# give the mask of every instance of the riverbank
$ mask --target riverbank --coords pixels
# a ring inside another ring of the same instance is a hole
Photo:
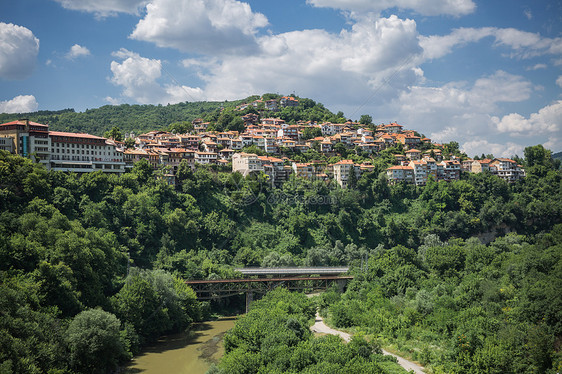
[[[193,329],[186,333],[173,334],[161,337],[156,343],[143,349],[141,353],[134,358],[128,366],[124,368],[123,373],[128,374],[158,374],[163,373],[186,374],[205,374],[213,363],[217,363],[224,353],[222,341],[224,334],[233,327],[237,317],[222,317],[214,321],[208,321],[196,324]]]

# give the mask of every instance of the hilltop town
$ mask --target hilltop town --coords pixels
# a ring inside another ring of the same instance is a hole
[[[216,131],[214,124],[199,118],[192,121],[187,131],[151,131],[140,135],[128,134],[123,138],[117,128],[108,138],[84,133],[50,131],[49,126],[24,119],[0,124],[0,149],[25,156],[32,156],[48,169],[81,173],[96,171],[111,173],[123,173],[142,160],[146,160],[155,170],[159,170],[158,177],[170,184],[175,184],[175,175],[181,162],[185,161],[192,169],[199,165],[214,165],[224,171],[240,172],[243,176],[263,172],[272,185],[279,187],[293,174],[297,177],[326,181],[333,180],[343,188],[353,186],[362,174],[377,170],[374,162],[384,157],[387,180],[392,184],[402,182],[425,186],[429,178],[440,181],[459,180],[461,172],[479,173],[487,171],[511,183],[525,177],[525,170],[515,161],[507,158],[479,157],[472,159],[461,153],[455,143],[445,145],[433,142],[416,131],[395,123],[374,125],[369,117],[359,122],[348,121],[341,123],[310,121],[293,121],[289,123],[275,115],[280,109],[299,107],[299,100],[291,95],[267,100],[258,99],[237,106],[235,110],[239,115],[235,119],[242,122],[241,130]]]

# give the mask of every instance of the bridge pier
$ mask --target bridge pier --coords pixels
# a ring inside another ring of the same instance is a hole
[[[250,312],[249,311],[250,305],[253,300],[253,292],[249,290],[247,291],[246,292],[246,313]]]
[[[336,284],[340,293],[343,293],[346,285],[347,283],[347,279],[338,279],[337,281],[336,279]]]

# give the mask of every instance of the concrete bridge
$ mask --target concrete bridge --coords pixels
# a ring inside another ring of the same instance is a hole
[[[248,311],[254,293],[264,294],[280,286],[285,287],[290,290],[324,290],[335,284],[343,291],[348,281],[354,277],[345,274],[350,269],[346,267],[308,267],[302,268],[292,267],[290,268],[237,268],[236,271],[242,274],[245,278],[206,280],[189,280],[185,282],[195,291],[199,300],[214,300],[246,293],[246,311]]]

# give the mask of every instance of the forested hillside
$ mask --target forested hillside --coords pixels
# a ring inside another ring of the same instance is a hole
[[[164,106],[160,105],[132,105],[128,104],[103,106],[99,108],[89,109],[83,112],[75,112],[73,108],[57,111],[42,111],[30,113],[10,114],[0,113],[0,124],[23,118],[27,118],[35,122],[49,125],[50,130],[55,131],[81,132],[101,136],[115,127],[120,129],[122,133],[133,133],[137,135],[148,131],[169,129],[171,125],[179,123],[189,123],[198,117],[212,123],[211,130],[243,130],[243,123],[239,116],[249,113],[261,113],[281,118],[290,124],[302,120],[341,122],[346,122],[343,113],[333,114],[321,104],[310,99],[299,98],[299,107],[288,107],[276,112],[264,110],[263,103],[257,108],[251,106],[242,111],[236,110],[237,105],[244,103],[249,103],[260,98],[259,96],[251,96],[244,99],[234,101],[214,102],[187,102]],[[281,95],[271,94],[264,94],[263,99],[279,99]]]
[[[164,129],[174,122],[185,121],[191,121],[196,118],[204,116],[209,113],[219,109],[224,105],[234,107],[235,103],[211,102],[196,102],[194,103],[182,103],[164,106],[160,105],[133,105],[125,104],[112,106],[108,105],[99,108],[89,109],[83,112],[76,112],[72,109],[57,111],[44,111],[20,114],[0,114],[0,123],[18,119],[24,117],[36,122],[49,125],[50,130],[55,131],[82,132],[100,136],[114,127],[119,128],[122,132],[139,134],[145,132]]]
[[[107,372],[136,352],[139,346],[163,333],[187,328],[191,322],[205,317],[209,307],[199,303],[181,279],[235,276],[232,266],[336,265],[351,264],[358,278],[344,295],[327,294],[321,305],[334,324],[363,331],[373,340],[411,353],[438,372],[475,373],[555,372],[560,369],[562,263],[561,258],[562,191],[560,166],[541,145],[525,149],[526,179],[513,185],[489,174],[463,174],[461,181],[446,183],[430,182],[422,188],[406,184],[388,185],[380,167],[357,180],[356,188],[342,189],[334,184],[293,178],[280,189],[274,189],[262,175],[246,177],[199,166],[193,172],[186,163],[181,164],[175,189],[154,179],[149,163],[139,161],[130,173],[119,176],[97,172],[80,176],[48,171],[26,159],[0,151],[0,352],[1,372],[32,373],[48,372],[69,373]],[[368,256],[369,267],[360,271],[361,258]],[[307,372],[307,367],[295,366],[293,372]],[[318,344],[308,341],[296,345]]]

